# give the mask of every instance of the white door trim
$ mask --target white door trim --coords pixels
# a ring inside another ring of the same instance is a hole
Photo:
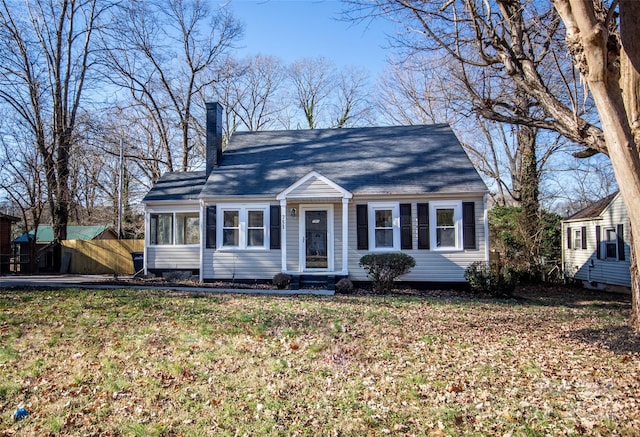
[[[335,238],[334,233],[334,208],[333,204],[301,204],[299,207],[300,215],[299,224],[299,272],[334,272],[334,242]],[[327,211],[327,246],[328,268],[324,269],[306,269],[306,244],[305,240],[306,230],[306,211]]]

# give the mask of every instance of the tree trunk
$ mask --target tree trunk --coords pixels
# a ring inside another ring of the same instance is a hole
[[[620,36],[622,45],[620,63],[621,74],[620,83],[624,105],[627,115],[627,119],[631,129],[631,138],[634,142],[634,155],[638,157],[638,145],[640,145],[640,42],[637,37],[637,33],[640,23],[640,3],[635,0],[620,0]],[[632,222],[630,235],[631,247],[631,267],[630,271],[632,290],[632,310],[630,320],[630,324],[636,331],[640,331],[640,227],[634,227]],[[629,194],[635,197],[625,198],[625,202],[630,216],[638,216],[633,212],[640,211],[640,198],[636,187],[636,192]],[[637,172],[635,176],[640,177]]]
[[[523,240],[526,245],[525,249],[530,271],[536,275],[539,270],[538,249],[539,245],[538,236],[540,234],[539,205],[539,174],[537,166],[536,141],[536,137],[535,128],[527,126],[519,126],[517,135],[518,147],[522,154],[522,158],[519,171],[520,175],[520,202],[522,210],[521,220],[521,224],[523,232]]]

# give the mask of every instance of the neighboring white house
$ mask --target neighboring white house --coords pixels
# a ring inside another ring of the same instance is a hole
[[[156,274],[170,270],[187,270],[199,275],[201,281],[227,279],[243,280],[270,279],[280,271],[296,277],[348,277],[355,281],[367,280],[366,272],[359,266],[360,257],[371,252],[404,252],[416,258],[416,267],[401,280],[417,282],[462,283],[466,266],[475,261],[488,259],[488,241],[486,203],[487,188],[449,126],[440,124],[433,125],[280,131],[235,132],[223,154],[221,134],[221,107],[215,103],[207,103],[207,171],[169,173],[160,178],[143,200],[146,210],[145,270]]]
[[[580,211],[563,221],[563,240],[562,259],[565,275],[583,283],[584,287],[604,289],[613,289],[617,287],[630,287],[630,227],[628,213],[620,194],[616,192]]]

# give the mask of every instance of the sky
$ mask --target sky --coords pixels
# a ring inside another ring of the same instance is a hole
[[[249,56],[259,54],[276,56],[287,63],[304,58],[324,57],[336,63],[337,67],[348,67],[353,66],[366,69],[374,76],[384,71],[389,54],[387,36],[393,34],[393,25],[387,20],[378,19],[373,21],[355,23],[342,20],[341,13],[346,5],[336,0],[230,0],[223,3],[230,7],[234,14],[244,25],[244,37],[239,43],[241,54]]]

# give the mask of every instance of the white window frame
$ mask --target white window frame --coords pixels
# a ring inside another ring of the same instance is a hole
[[[462,201],[431,201],[429,204],[429,224],[430,250],[435,251],[463,251],[463,237],[462,228],[463,224],[462,209]],[[437,247],[437,211],[440,209],[454,209],[454,235],[455,246]]]
[[[188,247],[196,247],[200,245],[202,229],[200,225],[201,218],[199,210],[174,210],[170,211],[162,210],[153,210],[149,212],[149,234],[148,245],[152,247],[167,247],[171,246]],[[199,221],[198,228],[198,234],[197,243],[185,244],[177,244],[178,224],[177,215],[186,215],[184,214],[198,216]],[[171,242],[167,244],[160,244],[152,243],[151,234],[151,217],[155,215],[171,215]]]
[[[573,249],[576,250],[583,249],[582,246],[582,230],[579,226],[577,229],[573,229],[573,240],[572,245],[573,243]]]
[[[261,251],[269,249],[270,211],[270,204],[233,204],[217,204],[216,221],[216,241],[217,250],[226,251]],[[239,244],[236,246],[225,246],[223,240],[224,211],[238,211],[239,215]],[[261,211],[263,214],[263,225],[264,229],[262,246],[248,246],[248,215],[249,211]]]
[[[400,251],[400,238],[401,234],[400,223],[400,211],[398,202],[370,202],[368,205],[368,216],[369,228],[368,232],[369,244],[369,251],[374,252],[385,252]],[[393,247],[376,247],[375,230],[376,232],[375,213],[380,210],[392,210]]]

